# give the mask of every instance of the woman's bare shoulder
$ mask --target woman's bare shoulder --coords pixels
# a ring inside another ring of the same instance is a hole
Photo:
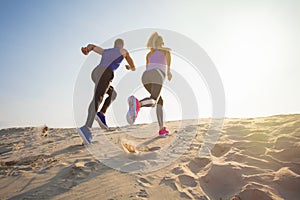
[[[155,51],[156,50],[152,49],[147,53],[147,57],[152,55]]]

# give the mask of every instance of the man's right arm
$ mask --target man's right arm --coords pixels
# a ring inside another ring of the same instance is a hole
[[[123,49],[122,48],[121,53],[124,57],[129,65],[125,65],[126,69],[130,70],[135,71],[135,66],[133,60],[127,50]]]
[[[101,55],[102,55],[104,50],[102,50],[104,49],[100,47],[93,44],[88,44],[87,48],[86,46],[88,52],[93,51]]]

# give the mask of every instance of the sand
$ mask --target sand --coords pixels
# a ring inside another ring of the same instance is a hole
[[[0,199],[148,199],[168,199],[255,200],[282,199],[295,200],[300,198],[300,115],[280,115],[268,117],[235,119],[226,117],[220,136],[213,147],[207,155],[198,153],[207,141],[210,119],[175,121],[165,123],[174,134],[163,139],[156,137],[157,123],[114,128],[106,131],[97,128],[93,130],[94,136],[94,143],[87,148],[83,144],[76,129],[56,129],[50,128],[43,133],[43,127],[12,128],[0,130],[0,159],[1,163],[0,172]],[[126,152],[122,147],[122,143],[128,143],[136,148],[134,153]]]

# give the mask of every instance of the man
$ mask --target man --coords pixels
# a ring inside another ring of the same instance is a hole
[[[113,48],[105,49],[102,48],[93,44],[90,44],[86,47],[82,47],[81,50],[83,54],[88,55],[91,50],[103,56],[102,57],[100,63],[93,71],[91,75],[92,79],[95,84],[94,95],[92,100],[89,106],[87,119],[85,125],[79,128],[79,132],[85,144],[91,144],[92,140],[92,134],[90,130],[92,125],[95,118],[99,124],[101,128],[108,129],[105,118],[105,113],[107,109],[110,105],[113,100],[115,100],[117,94],[113,87],[110,85],[114,77],[114,71],[118,69],[123,59],[125,58],[129,65],[125,65],[126,69],[134,71],[135,70],[135,66],[131,57],[126,49],[124,49],[124,41],[121,39],[116,39]],[[97,112],[100,105],[101,104],[105,94],[108,94],[108,96],[105,100],[100,112]]]

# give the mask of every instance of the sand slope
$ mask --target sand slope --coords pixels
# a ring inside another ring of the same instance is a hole
[[[113,129],[109,131],[94,129],[94,145],[88,149],[81,145],[81,139],[75,129],[49,129],[47,133],[42,133],[42,127],[26,128],[17,128],[0,130],[0,199],[163,199],[233,199],[237,200],[270,199],[284,199],[295,200],[300,198],[300,115],[279,115],[270,117],[239,119],[225,119],[223,128],[219,139],[208,155],[199,157],[199,150],[204,141],[210,123],[210,119],[193,120],[182,122],[168,122],[167,126],[175,133],[167,138],[161,139],[155,137],[157,124],[144,124]],[[142,170],[135,173],[127,173],[108,167],[97,160],[98,156],[106,156],[103,149],[109,149],[108,142],[103,142],[103,135],[115,146],[116,161],[127,158],[134,162],[128,163],[118,162],[119,169],[133,169],[141,166]],[[132,154],[123,152],[121,145],[122,140],[131,143],[139,148],[140,152]],[[147,166],[155,167],[164,164],[165,157],[176,158],[168,165],[155,171],[144,172]],[[178,137],[183,138],[180,143],[176,143]],[[90,154],[96,149],[97,155]],[[130,133],[139,132],[139,136]]]

